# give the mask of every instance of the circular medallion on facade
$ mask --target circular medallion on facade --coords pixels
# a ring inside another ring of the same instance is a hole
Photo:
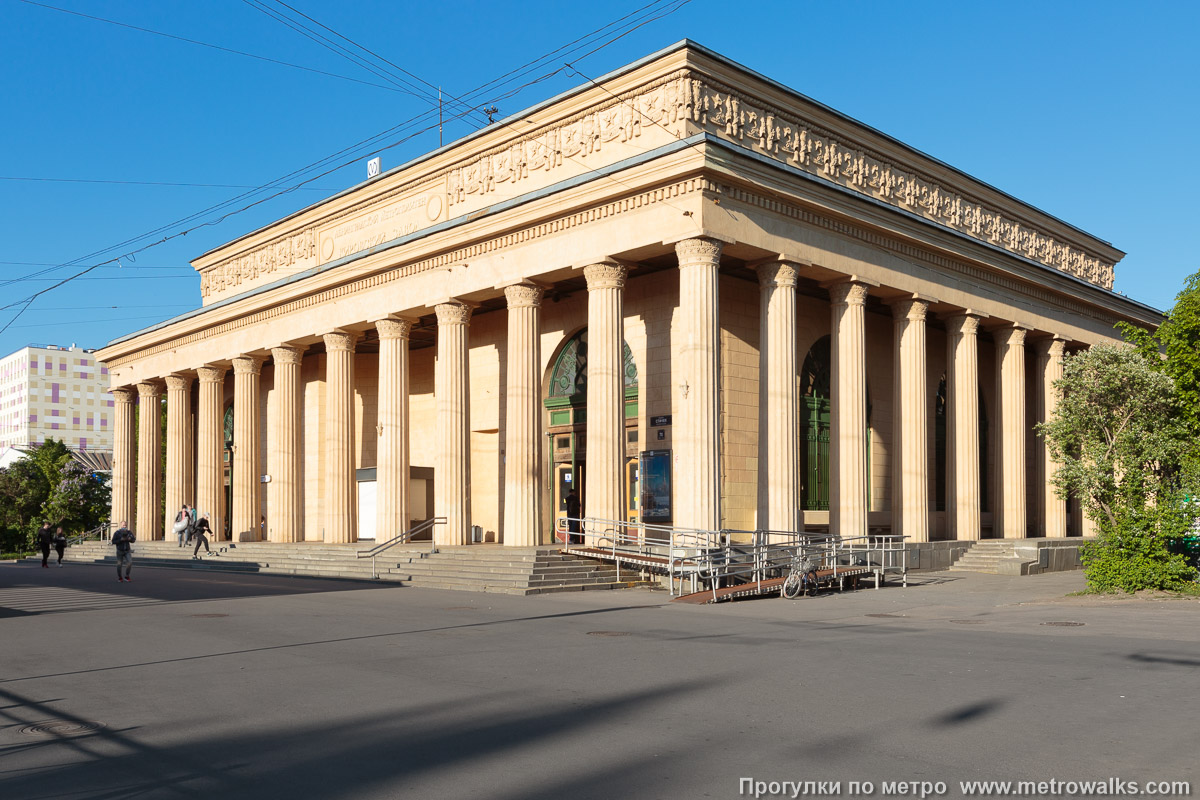
[[[324,261],[332,260],[334,249],[334,241],[332,237],[325,239],[322,243],[322,257]]]
[[[429,196],[426,208],[427,215],[430,221],[434,221],[439,220],[443,204],[442,196],[437,194],[433,194]]]

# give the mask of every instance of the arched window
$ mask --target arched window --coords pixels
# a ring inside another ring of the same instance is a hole
[[[544,402],[545,407],[550,411],[550,425],[557,425],[586,422],[587,382],[587,330],[583,329],[571,338],[562,348],[556,360],[551,376],[548,394]],[[637,417],[638,380],[637,368],[628,344],[623,344],[623,360],[624,388],[626,403],[626,418]]]
[[[801,423],[803,442],[800,453],[802,482],[801,503],[804,510],[828,511],[830,496],[830,386],[831,340],[828,335],[815,342],[806,356],[801,373]]]

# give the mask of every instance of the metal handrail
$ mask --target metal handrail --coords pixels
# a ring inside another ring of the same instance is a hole
[[[360,558],[370,557],[372,561],[372,578],[377,579],[376,562],[377,556],[394,546],[411,541],[415,535],[426,530],[431,530],[434,525],[447,523],[447,517],[434,517],[424,521],[391,539],[379,544],[368,550],[358,552],[355,557]],[[437,549],[431,533],[431,544],[430,553],[436,553]]]
[[[75,545],[94,538],[102,541],[110,537],[115,524],[111,522],[106,522],[99,525],[92,529],[88,530],[67,538],[66,546],[70,546]]]

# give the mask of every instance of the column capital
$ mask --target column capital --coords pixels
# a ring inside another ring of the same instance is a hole
[[[675,248],[680,267],[702,264],[718,263],[725,243],[715,239],[702,237],[682,240],[676,243]]]
[[[377,320],[375,324],[380,340],[408,339],[415,321],[409,318],[399,317],[395,318],[388,318]]]
[[[1032,343],[1036,349],[1039,355],[1048,357],[1061,359],[1065,355],[1066,341],[1065,337],[1057,335],[1053,335],[1049,337],[1037,339]]]
[[[137,384],[137,390],[140,398],[152,399],[161,397],[163,393],[163,386],[156,382],[146,381]]]
[[[759,263],[753,267],[757,274],[760,285],[763,289],[774,288],[796,288],[799,272],[802,265],[796,262],[784,259],[777,259]]]
[[[271,354],[273,361],[277,364],[299,365],[302,361],[304,352],[304,348],[294,345],[286,344],[271,348]]]
[[[113,396],[115,405],[128,405],[134,402],[136,391],[133,387],[119,387],[111,389],[109,393]]]
[[[1012,325],[997,329],[993,333],[996,340],[997,344],[1009,347],[1022,347],[1026,344],[1027,329],[1019,324]]]
[[[244,355],[233,358],[232,362],[235,375],[260,374],[264,360],[261,356]]]
[[[929,301],[924,299],[910,297],[891,301],[887,304],[891,307],[894,318],[898,322],[903,320],[912,321],[925,321],[928,311]]]
[[[968,309],[960,313],[953,314],[945,318],[948,332],[953,335],[977,335],[982,319],[987,316]]]
[[[830,294],[831,302],[834,306],[843,305],[864,305],[868,294],[868,283],[851,279],[832,284],[827,287]]]
[[[166,376],[165,380],[167,389],[169,393],[185,391],[190,387],[192,379],[189,375],[175,373],[170,375]]]
[[[197,369],[198,378],[201,384],[210,383],[219,383],[223,381],[227,371],[227,367],[219,366],[207,365]]]
[[[540,307],[544,291],[542,287],[528,284],[515,284],[504,288],[508,308]]]
[[[624,265],[614,262],[606,262],[588,265],[583,269],[588,292],[600,289],[623,289],[628,270]]]
[[[354,353],[357,335],[351,332],[343,330],[336,330],[322,335],[325,346],[327,352],[332,351],[336,351]]]
[[[457,325],[469,326],[473,306],[460,302],[449,302],[436,305],[435,310],[438,326]]]

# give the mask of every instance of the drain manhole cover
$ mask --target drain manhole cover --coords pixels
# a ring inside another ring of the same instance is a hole
[[[628,636],[629,632],[619,631],[591,631],[586,634],[592,636],[611,637],[619,637]]]
[[[92,733],[105,728],[104,723],[94,722],[81,722],[65,720],[52,720],[22,727],[18,732],[22,734],[32,736],[55,737],[63,737],[80,736]]]
[[[948,621],[952,623],[968,625],[983,624],[983,620],[965,619],[953,619]]]
[[[876,613],[874,614],[866,614],[865,616],[873,618],[905,618],[905,615],[899,614]]]
[[[1085,623],[1072,621],[1051,621],[1041,623],[1041,625],[1046,626],[1069,627],[1085,626]]]
[[[199,614],[189,615],[194,618],[224,618],[229,616],[228,614],[220,613],[203,613]]]

